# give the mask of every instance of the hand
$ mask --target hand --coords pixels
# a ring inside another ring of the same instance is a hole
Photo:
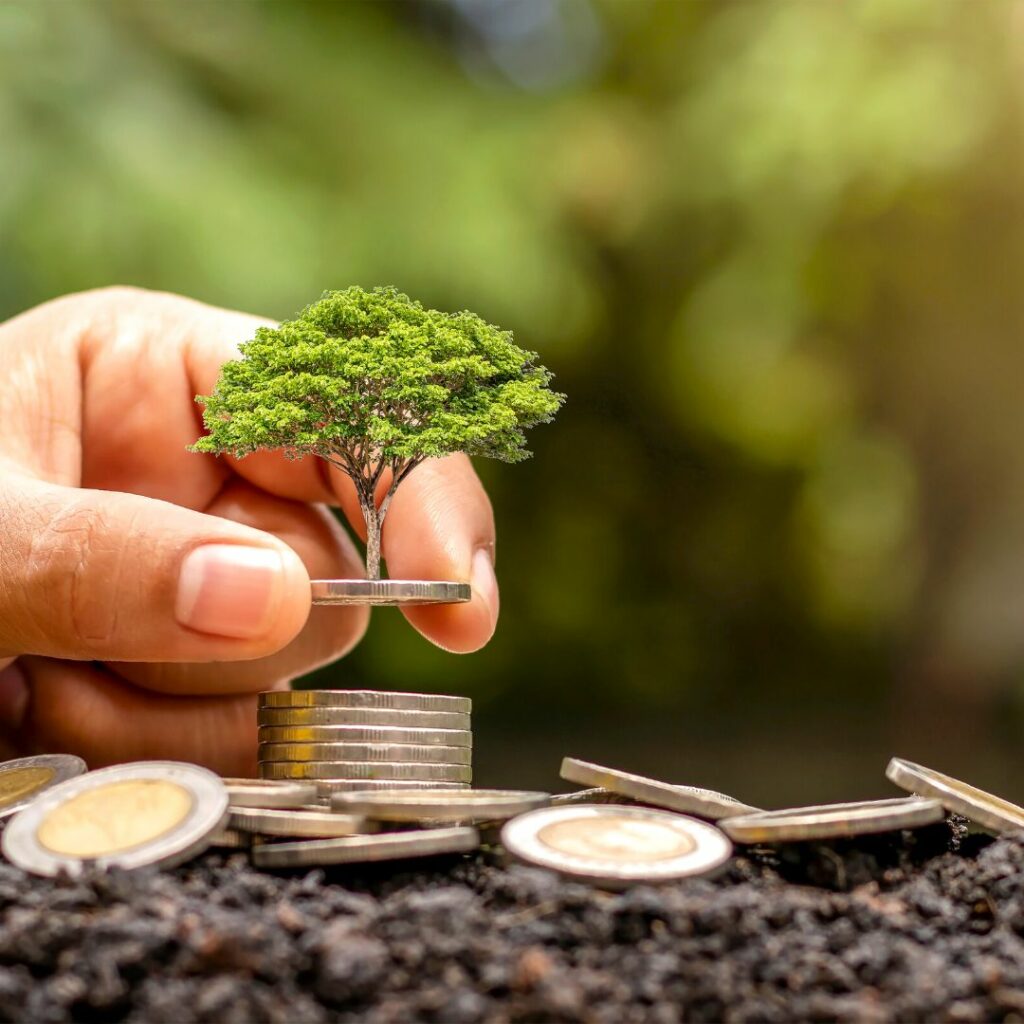
[[[362,562],[352,541],[324,505],[339,504],[357,531],[362,519],[350,480],[315,459],[292,461],[273,451],[234,461],[185,451],[203,430],[195,394],[210,394],[221,366],[264,320],[163,294],[116,288],[62,298],[0,325],[0,731],[14,753],[65,752],[81,754],[92,767],[145,757],[196,761],[228,775],[255,773],[255,691],[287,686],[290,680],[348,652],[368,625],[367,609],[310,607],[309,578],[362,577]],[[449,651],[474,651],[491,638],[499,609],[493,566],[494,528],[490,504],[467,458],[457,456],[420,466],[397,492],[384,528],[383,551],[393,577],[470,580],[474,599],[465,605],[410,608],[406,618],[430,640]]]

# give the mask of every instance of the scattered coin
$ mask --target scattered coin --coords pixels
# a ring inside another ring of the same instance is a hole
[[[404,710],[469,714],[473,711],[471,698],[449,695],[370,690],[282,690],[261,692],[258,696],[258,707],[263,708],[325,707],[358,708],[385,710]]]
[[[358,791],[336,793],[332,799],[332,807],[339,812],[363,815],[374,820],[403,822],[432,821],[484,821],[503,820],[548,804],[550,795],[542,792],[480,789],[454,792],[425,789],[415,792],[376,792]]]
[[[260,762],[275,761],[371,761],[436,763],[458,765],[470,765],[472,756],[470,747],[424,746],[389,744],[359,744],[343,743],[259,743],[258,755]]]
[[[501,840],[507,851],[517,859],[608,888],[621,889],[635,883],[661,883],[714,871],[728,860],[733,850],[727,836],[710,824],[670,812],[637,807],[598,805],[541,808],[510,820],[501,831]]]
[[[477,829],[457,827],[394,833],[374,836],[360,836],[304,842],[267,843],[253,849],[252,859],[255,866],[267,868],[282,868],[392,860],[473,851],[480,845]]]
[[[227,849],[250,849],[253,844],[253,835],[230,828],[224,827],[212,835],[210,841],[210,846]]]
[[[43,793],[9,821],[2,838],[3,853],[12,863],[34,874],[53,876],[63,869],[73,875],[80,873],[85,865],[130,869],[148,865],[172,866],[184,862],[208,847],[211,837],[226,823],[229,796],[220,778],[204,768],[185,763],[153,761],[119,765],[74,777]]]
[[[468,602],[472,595],[469,583],[446,581],[388,580],[311,580],[313,605],[369,605],[376,606],[413,605]]]
[[[401,762],[303,761],[280,762],[265,761],[260,763],[261,776],[270,779],[342,779],[355,781],[363,779],[374,780],[470,782],[472,778],[472,770],[469,766],[428,763]]]
[[[630,798],[601,787],[594,787],[566,793],[552,794],[550,802],[552,806],[568,806],[580,804],[618,804],[635,802]]]
[[[760,812],[722,820],[718,824],[732,840],[746,844],[828,839],[922,827],[943,820],[945,813],[939,801],[914,797],[829,804]]]
[[[895,756],[890,761],[886,771],[887,777],[899,787],[912,793],[937,800],[949,811],[959,814],[997,834],[1024,828],[1024,808],[955,778]]]
[[[582,785],[599,787],[631,798],[639,802],[715,821],[723,818],[758,812],[760,809],[748,806],[726,795],[701,788],[671,784],[568,757],[563,759],[560,773],[562,778]]]
[[[378,708],[312,707],[270,707],[257,709],[257,722],[259,726],[355,725],[373,727],[391,727],[462,730],[467,731],[471,729],[471,715],[465,713],[382,709]]]
[[[87,770],[86,762],[77,756],[62,754],[45,754],[15,759],[0,763],[0,819],[11,816],[25,807],[43,792],[69,779],[84,774]]]
[[[223,781],[229,796],[229,802],[232,807],[283,808],[298,808],[316,801],[318,795],[316,787],[313,783],[292,782],[264,779],[225,778]]]
[[[435,790],[465,791],[470,788],[470,784],[465,782],[447,782],[404,780],[361,780],[339,779],[317,779],[315,782],[319,796],[323,799],[341,792],[366,791],[379,791],[383,792]]]
[[[298,743],[325,742],[401,744],[428,746],[472,747],[472,732],[468,730],[391,727],[387,726],[376,727],[353,725],[287,725],[283,726],[263,725],[257,730],[260,743]]]
[[[285,810],[246,808],[232,808],[229,813],[228,828],[241,832],[272,836],[300,836],[324,838],[364,834],[375,830],[375,826],[363,817],[334,813],[321,807],[314,810]]]

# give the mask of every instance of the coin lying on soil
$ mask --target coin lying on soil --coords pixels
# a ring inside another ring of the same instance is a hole
[[[261,835],[328,838],[371,833],[377,830],[375,824],[359,816],[334,813],[325,808],[313,810],[281,810],[250,808],[234,808],[229,811],[228,827],[242,832]]]
[[[479,837],[475,828],[457,827],[393,833],[375,836],[361,836],[305,842],[268,843],[254,848],[252,856],[253,863],[258,867],[277,868],[383,861],[473,851],[479,846]]]
[[[733,841],[749,844],[828,839],[922,827],[943,820],[946,812],[938,801],[914,797],[829,804],[767,811],[720,820],[718,824]]]
[[[0,764],[0,819],[11,816],[22,809],[43,792],[71,778],[81,775],[87,771],[86,762],[79,757],[65,754],[44,754],[10,760]]]
[[[370,690],[281,690],[261,692],[258,696],[258,708],[328,707],[383,709],[470,714],[472,710],[471,698],[450,695]]]
[[[148,865],[173,866],[190,859],[208,846],[213,835],[226,823],[229,796],[220,777],[203,768],[186,763],[153,761],[118,765],[71,778],[41,795],[9,821],[2,838],[3,853],[12,863],[37,875],[54,875],[63,869],[76,875],[87,865],[131,869]]]
[[[222,780],[228,793],[229,802],[232,807],[285,808],[299,808],[315,802],[318,797],[316,786],[312,783],[263,779],[226,778]]]
[[[363,815],[374,820],[400,822],[437,821],[458,822],[503,820],[536,808],[546,806],[551,796],[545,792],[507,790],[469,789],[459,792],[426,789],[415,792],[361,792],[335,793],[331,806],[338,812]]]
[[[501,831],[501,843],[514,858],[610,889],[621,889],[637,883],[656,884],[713,872],[728,860],[733,850],[727,837],[711,824],[671,812],[638,807],[602,805],[580,805],[542,808],[511,819]]]
[[[886,771],[887,777],[899,787],[912,793],[937,800],[949,811],[962,815],[986,829],[998,834],[1024,828],[1024,809],[1018,805],[948,775],[895,756],[890,761]]]
[[[639,802],[715,821],[722,818],[759,811],[726,795],[697,787],[671,784],[568,757],[562,759],[561,778],[586,786],[598,787],[627,796]]]

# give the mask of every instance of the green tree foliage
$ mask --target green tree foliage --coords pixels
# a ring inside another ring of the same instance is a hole
[[[528,457],[525,429],[551,420],[565,397],[550,390],[551,373],[536,362],[537,355],[515,345],[511,335],[467,311],[448,313],[426,308],[390,286],[367,291],[355,286],[329,293],[277,328],[258,328],[255,338],[241,345],[242,359],[225,364],[212,396],[196,396],[204,405],[204,421],[209,433],[192,446],[193,451],[243,457],[261,449],[280,448],[291,458],[317,455],[353,479],[367,530],[367,569],[370,579],[380,578],[380,531],[397,486],[424,460],[458,452],[516,463]]]

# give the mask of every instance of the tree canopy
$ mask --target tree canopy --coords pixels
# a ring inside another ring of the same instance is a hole
[[[212,395],[200,396],[207,433],[190,450],[241,457],[267,447],[279,449],[292,458],[315,454],[348,474],[355,483],[368,531],[368,567],[373,574],[380,525],[397,486],[421,461],[460,452],[514,463],[528,457],[525,429],[552,419],[565,397],[549,389],[551,373],[537,362],[537,355],[516,345],[510,332],[499,329],[469,311],[449,313],[427,308],[390,286],[368,291],[356,286],[330,292],[278,327],[262,327],[241,348],[242,359],[225,363]],[[377,498],[378,486],[389,470],[391,475],[382,499]]]

